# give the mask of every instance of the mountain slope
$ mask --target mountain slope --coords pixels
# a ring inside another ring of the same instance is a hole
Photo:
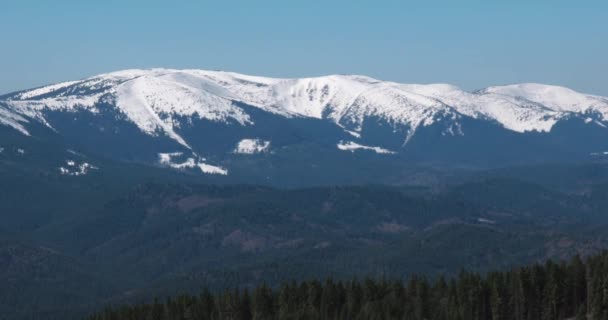
[[[302,163],[296,154],[305,150],[316,158],[337,159],[340,153],[372,154],[399,162],[442,162],[455,165],[502,165],[514,162],[584,159],[608,149],[608,98],[579,93],[563,87],[536,84],[525,84],[491,87],[473,92],[468,92],[447,84],[416,85],[382,81],[363,76],[337,75],[312,78],[286,79],[249,76],[230,72],[195,70],[151,69],[120,71],[0,96],[0,124],[30,136],[32,123],[41,124],[64,138],[67,143],[79,145],[91,152],[119,160],[135,161],[214,174],[231,174],[229,164],[263,158],[275,164],[279,155],[302,168],[312,163]],[[267,147],[248,152],[238,146],[258,140]],[[362,146],[354,149],[340,146]],[[265,171],[260,177],[273,174]]]
[[[0,308],[8,319],[72,319],[92,304],[132,301],[199,289],[200,284],[216,289],[235,286],[248,286],[266,282],[271,286],[285,280],[337,276],[342,279],[381,275],[399,277],[420,272],[432,277],[440,274],[455,275],[461,267],[481,271],[507,268],[511,265],[597,252],[608,242],[605,211],[608,188],[604,178],[582,187],[574,193],[566,193],[545,188],[542,184],[529,183],[487,175],[454,185],[447,184],[440,190],[378,186],[309,188],[285,190],[256,186],[220,186],[204,185],[162,175],[168,171],[136,169],[114,172],[104,164],[101,171],[82,177],[58,177],[32,172],[11,176],[11,172],[2,174],[0,212],[7,213],[0,223],[0,282],[9,284],[0,296]],[[608,176],[606,165],[589,168],[568,167],[563,171],[579,173],[566,178],[568,185],[577,186],[582,172],[592,171],[603,177]],[[543,172],[542,168],[530,168],[543,177],[556,171]]]
[[[378,115],[402,124],[429,123],[428,117],[442,111],[449,111],[472,117],[487,117],[514,131],[549,131],[554,122],[570,113],[599,113],[602,121],[608,114],[608,99],[597,96],[582,94],[566,88],[539,84],[526,84],[491,87],[470,93],[453,86],[440,84],[422,85],[411,85],[376,80],[368,77],[339,75],[298,79],[280,79],[248,76],[229,72],[194,70],[151,69],[147,70],[129,70],[105,74],[82,80],[62,83],[21,92],[3,97],[18,110],[30,115],[34,114],[43,107],[50,109],[71,110],[82,108],[97,111],[95,104],[110,98],[116,99],[116,106],[144,131],[149,133],[161,128],[171,134],[172,115],[189,116],[196,114],[202,118],[219,121],[233,120],[243,125],[252,123],[247,115],[231,102],[240,102],[255,106],[263,110],[287,116],[304,116],[318,118],[328,118],[338,123],[348,120],[359,122],[364,115]],[[510,117],[510,111],[517,113],[516,117]]]

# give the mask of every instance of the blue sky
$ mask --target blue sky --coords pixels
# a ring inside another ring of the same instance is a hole
[[[218,69],[267,76],[296,77],[332,74],[364,74],[381,79],[413,83],[450,82],[467,89],[517,82],[538,82],[562,85],[584,92],[608,95],[608,1],[491,1],[287,1],[150,1],[81,1],[52,1],[2,0],[0,7],[0,94],[6,92],[128,68],[164,67]]]

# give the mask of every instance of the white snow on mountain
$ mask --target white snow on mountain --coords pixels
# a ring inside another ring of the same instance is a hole
[[[411,91],[429,97],[436,99],[453,108],[460,114],[477,119],[486,119],[495,121],[499,123],[507,129],[518,132],[535,131],[548,132],[557,121],[565,115],[557,111],[546,108],[535,102],[526,100],[511,96],[495,94],[490,92],[481,91],[473,93],[464,91],[454,86],[443,84],[433,84],[429,85],[401,85],[406,90]]]
[[[99,168],[86,162],[80,163],[79,165],[76,161],[72,160],[66,160],[66,166],[59,167],[59,170],[62,175],[76,176],[80,176],[88,174],[92,170],[98,170]]]
[[[121,84],[116,89],[116,99],[117,107],[122,111],[146,133],[153,133],[160,128],[172,138],[185,146],[189,145],[173,130],[179,127],[179,122],[173,120],[175,116],[196,117],[213,121],[224,121],[233,120],[242,125],[251,124],[249,117],[244,111],[233,105],[231,101],[219,95],[223,93],[216,85],[194,78],[188,74],[173,73],[166,75],[152,76],[141,76]]]
[[[159,163],[162,164],[167,165],[171,165],[172,163],[172,159],[175,157],[179,157],[183,155],[183,152],[174,152],[170,153],[159,153],[158,155],[159,159]]]
[[[184,161],[178,162],[173,159],[183,157],[183,152],[174,152],[172,153],[159,153],[159,163],[162,165],[177,169],[184,169],[199,168],[203,173],[212,174],[227,175],[229,171],[221,167],[208,164],[202,161],[206,159],[199,158],[198,160],[192,157],[187,157]]]
[[[605,152],[594,152],[589,155],[593,156],[608,156],[608,151],[603,151]]]
[[[577,112],[585,112],[583,111],[598,109],[606,111],[605,107],[608,99],[596,96],[582,94],[568,88],[557,86],[532,83],[527,83],[523,84],[518,84],[494,87],[490,87],[483,90],[484,93],[491,93],[524,99],[537,103],[556,111]]]
[[[199,162],[195,165],[204,173],[210,174],[227,175],[229,171],[221,167],[207,164],[202,162]]]
[[[0,105],[0,125],[9,126],[27,136],[31,135],[26,129],[23,124],[29,122],[24,117],[12,111],[5,109]]]
[[[468,92],[447,84],[416,85],[382,81],[363,76],[335,75],[311,78],[287,79],[259,77],[219,71],[158,69],[128,70],[100,75],[78,81],[66,82],[4,96],[6,109],[0,108],[0,124],[8,125],[26,134],[24,124],[27,118],[35,119],[49,126],[43,114],[44,110],[99,112],[102,102],[113,105],[144,132],[153,135],[163,133],[188,148],[188,142],[179,135],[180,119],[198,118],[218,122],[228,122],[243,126],[254,125],[250,116],[238,103],[243,103],[285,117],[308,117],[330,119],[355,136],[362,134],[362,127],[367,118],[382,119],[390,125],[408,128],[405,143],[413,136],[418,128],[431,125],[441,118],[457,122],[463,117],[493,121],[512,131],[521,132],[533,131],[548,132],[559,120],[574,115],[594,116],[591,122],[602,126],[608,119],[608,98],[579,93],[566,88],[539,84],[522,84],[491,87],[473,92]]]
[[[239,141],[235,149],[234,148],[234,153],[245,154],[255,154],[269,151],[268,150],[270,145],[270,141],[267,141],[259,139],[243,139]]]
[[[68,81],[70,82],[65,82],[46,86],[36,89],[23,92],[16,95],[21,100],[29,100],[33,98],[41,96],[58,90],[78,83],[78,81]]]
[[[344,151],[348,151],[353,152],[359,150],[364,150],[373,151],[379,154],[395,154],[396,152],[386,149],[380,147],[372,146],[367,146],[356,143],[351,141],[346,141],[348,142],[341,141],[338,145],[337,143],[337,148]]]

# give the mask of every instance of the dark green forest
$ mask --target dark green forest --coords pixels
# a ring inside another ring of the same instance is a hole
[[[446,279],[458,279],[460,269],[479,275],[547,261],[567,261],[575,255],[590,256],[608,247],[608,166],[602,164],[586,165],[523,167],[471,173],[424,186],[325,186],[293,189],[275,188],[269,186],[204,184],[187,176],[145,167],[104,166],[105,170],[78,177],[61,176],[32,163],[31,170],[9,164],[0,168],[0,319],[81,319],[107,305],[148,303],[156,297],[198,294],[204,287],[215,294],[229,288],[248,288],[252,302],[257,285],[265,283],[276,291],[284,282],[331,278],[335,284],[346,287],[351,279],[369,277],[381,285],[377,279],[409,279],[414,274],[427,278],[430,289],[442,274]]]
[[[265,284],[252,288],[239,288],[217,292],[205,291],[198,295],[183,295],[147,304],[137,304],[111,308],[89,317],[89,320],[134,320],[139,319],[162,320],[219,319],[379,319],[486,320],[608,319],[608,251],[582,260],[578,255],[566,262],[556,263],[550,260],[545,263],[498,272],[484,274],[462,271],[455,277],[448,279],[441,277],[431,280],[421,276],[411,276],[406,281],[368,278],[363,280],[337,281],[329,278],[322,282],[318,281],[290,282],[274,288]]]

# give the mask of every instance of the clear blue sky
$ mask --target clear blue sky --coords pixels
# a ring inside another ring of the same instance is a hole
[[[363,74],[382,79],[415,83],[446,82],[471,90],[492,85],[519,82],[538,82],[563,85],[585,92],[608,95],[608,1],[499,1],[388,1],[297,1],[293,0],[271,1],[188,1],[184,0],[164,1],[113,0],[95,1],[56,1],[0,0],[0,93],[122,69],[156,67],[219,69],[259,75],[293,77],[333,74]]]

